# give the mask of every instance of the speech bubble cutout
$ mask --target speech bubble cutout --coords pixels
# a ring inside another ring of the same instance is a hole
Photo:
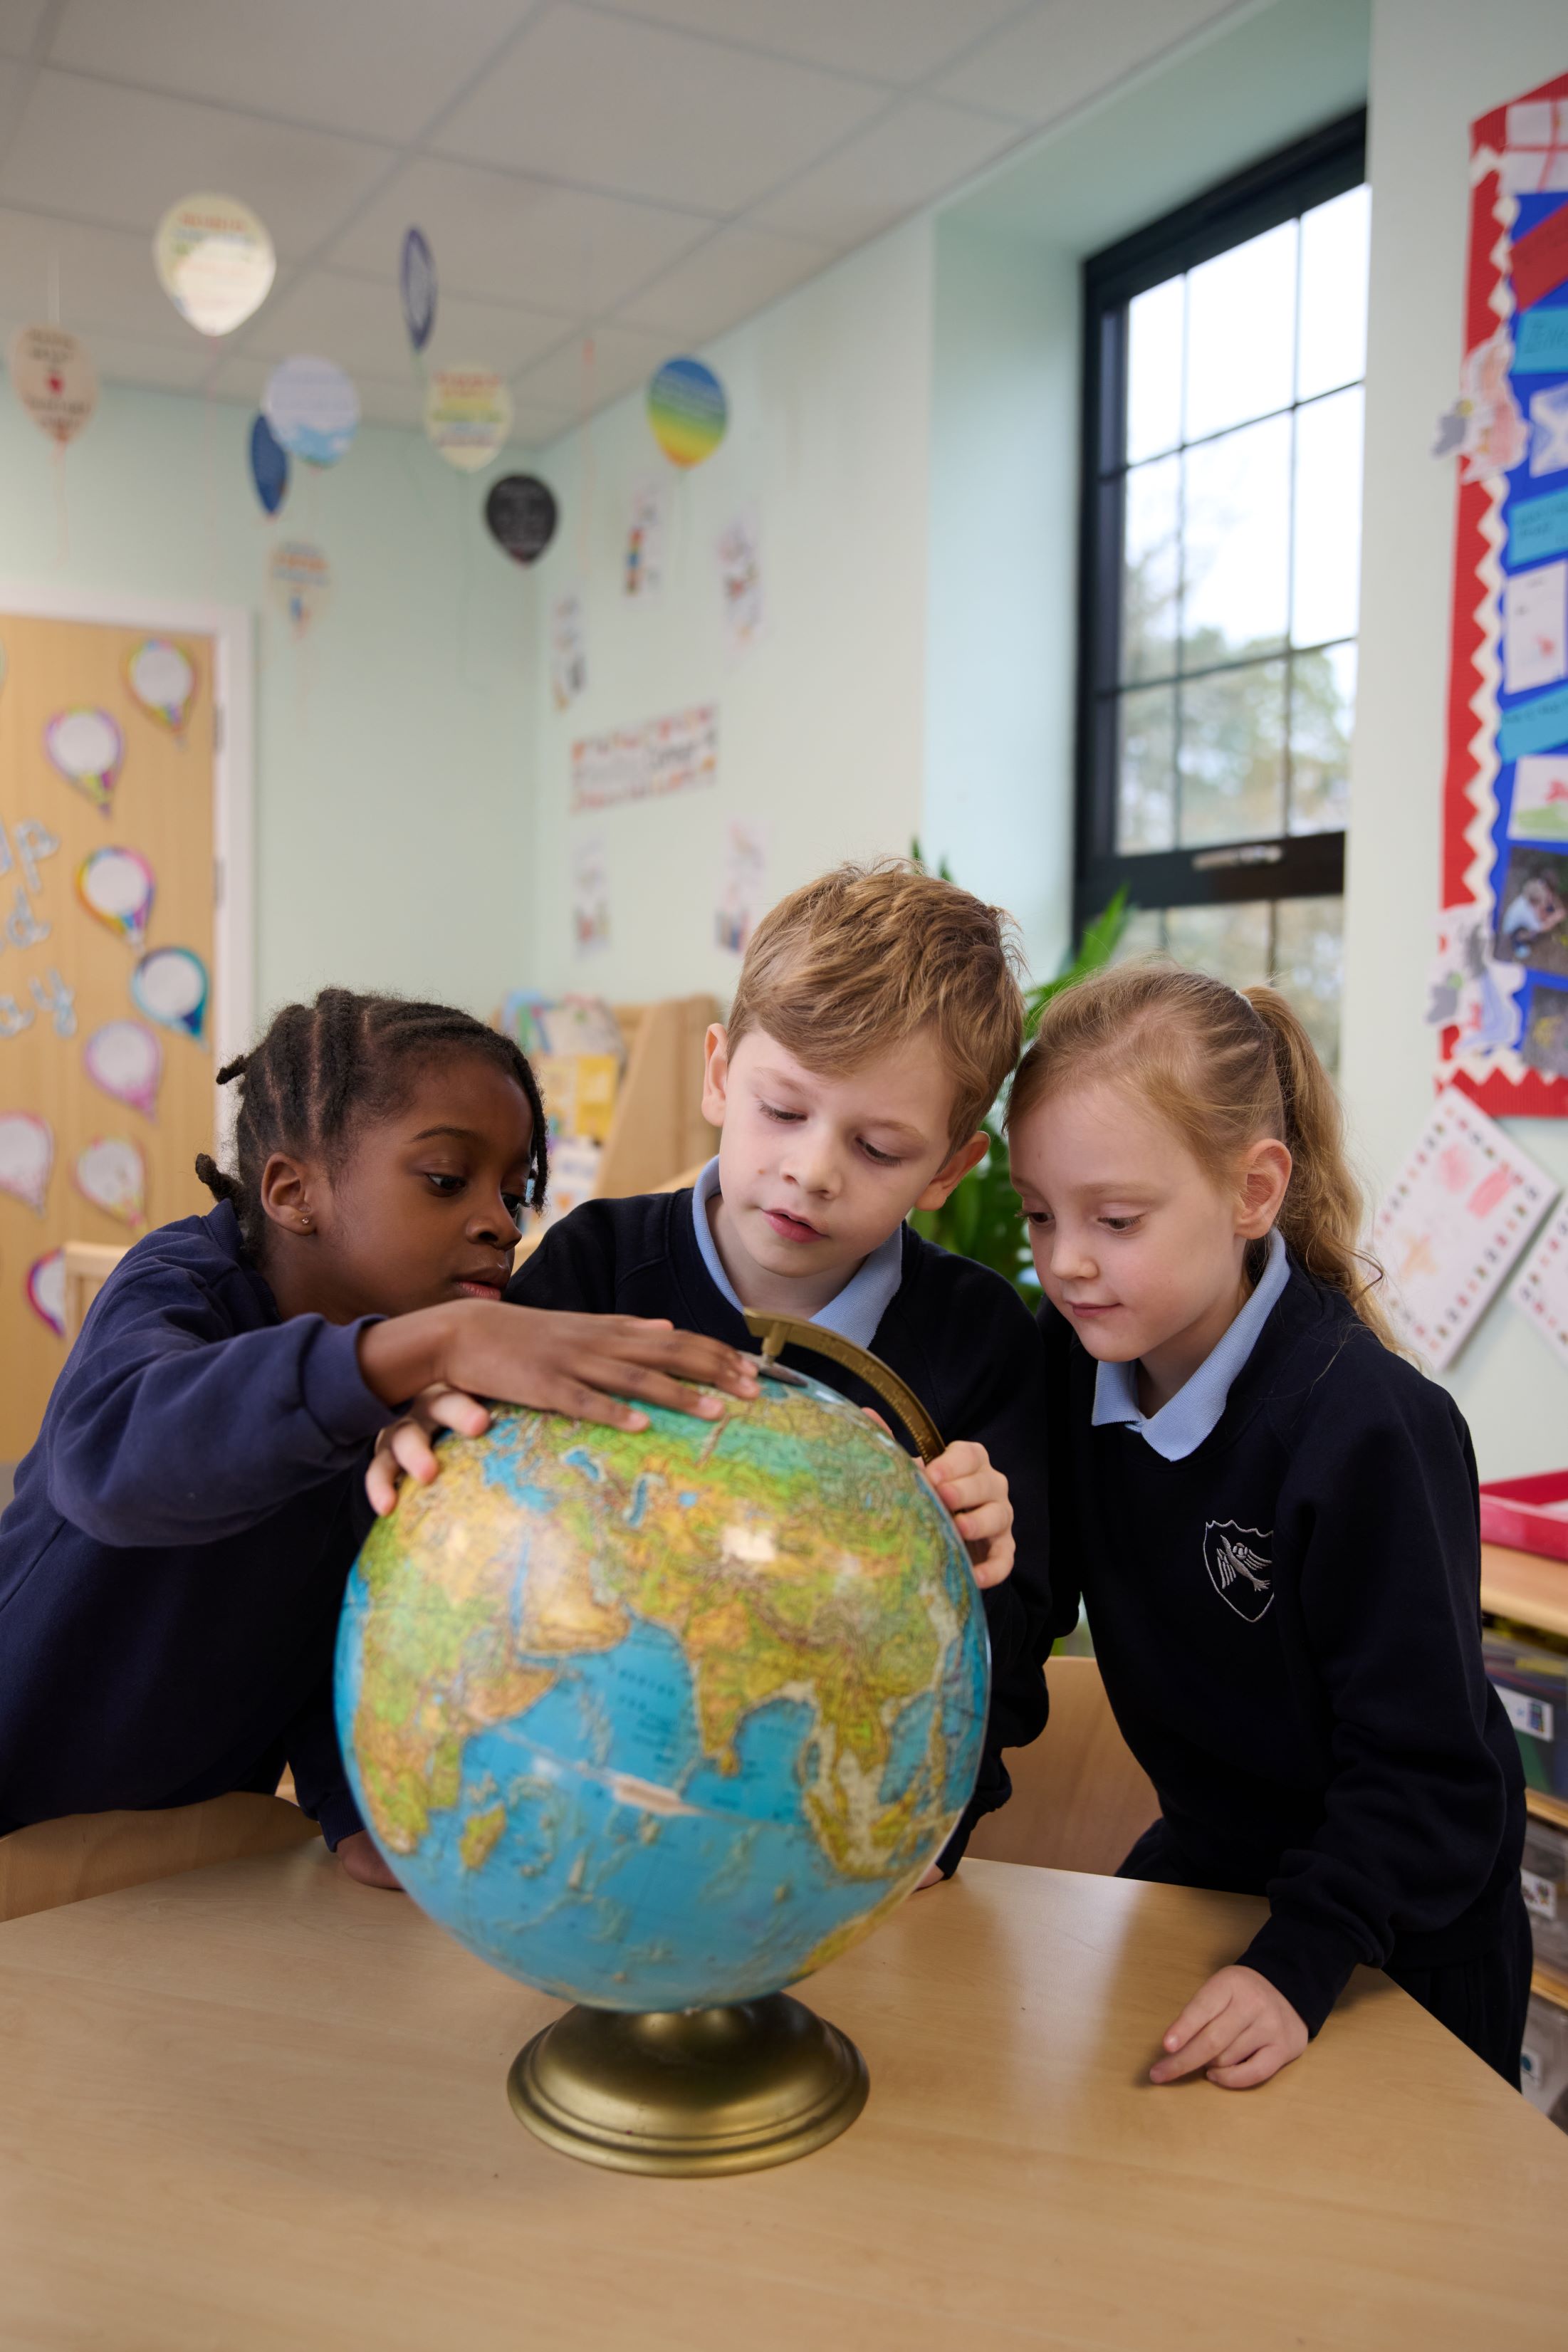
[[[650,428],[663,453],[679,467],[689,467],[710,457],[723,439],[728,425],[728,402],[722,383],[706,364],[688,355],[668,361],[653,377],[647,388],[647,404]]]
[[[61,711],[48,721],[43,733],[46,753],[58,772],[107,817],[124,756],[124,741],[118,722],[100,708],[79,707]]]
[[[154,267],[161,284],[176,309],[200,332],[214,339],[230,333],[254,314],[270,289],[276,272],[275,250],[267,229],[248,206],[225,194],[197,192],[172,206],[160,222],[153,242]]]
[[[117,1221],[133,1229],[145,1223],[146,1173],[142,1152],[133,1141],[122,1137],[97,1138],[77,1155],[74,1171],[75,1183],[84,1198]]]
[[[28,1268],[25,1280],[26,1296],[35,1313],[62,1339],[66,1333],[65,1312],[66,1282],[64,1249],[57,1248],[36,1259]]]
[[[264,415],[258,413],[253,421],[248,440],[249,463],[254,488],[265,513],[270,518],[278,513],[287,494],[289,478],[289,459],[287,452],[277,440]]]
[[[26,1111],[0,1114],[0,1191],[23,1202],[41,1217],[44,1213],[55,1151],[54,1133],[47,1121]]]
[[[400,259],[400,290],[405,321],[414,351],[422,353],[433,331],[437,300],[435,264],[428,242],[417,226],[411,226],[405,235]]]
[[[147,713],[179,737],[183,734],[196,687],[196,674],[190,657],[183,647],[169,641],[151,637],[132,652],[126,666],[127,682],[135,699]]]
[[[89,854],[78,869],[76,883],[78,896],[87,911],[134,948],[142,947],[155,893],[155,878],[150,864],[138,851],[113,845]]]
[[[273,599],[288,618],[295,638],[302,640],[330,599],[331,588],[331,566],[322,550],[309,541],[288,540],[276,546],[268,562],[268,580]]]
[[[274,436],[285,450],[317,467],[336,463],[351,446],[360,421],[360,398],[349,375],[331,360],[301,353],[284,360],[272,370],[263,392],[262,411]]]
[[[96,371],[88,348],[74,335],[55,325],[34,324],[18,329],[9,345],[8,363],[14,392],[35,424],[61,447],[76,437],[93,415],[100,396]]]
[[[163,1051],[158,1036],[142,1022],[121,1018],[99,1027],[84,1043],[83,1062],[89,1077],[106,1093],[142,1112],[148,1118],[155,1118],[157,1095],[163,1073]]]
[[[441,456],[460,471],[478,471],[490,464],[506,443],[514,418],[510,390],[500,373],[478,363],[438,369],[430,379],[424,416],[426,434]]]
[[[557,527],[558,510],[554,496],[544,481],[529,475],[508,475],[493,484],[484,504],[485,521],[493,538],[512,560],[524,566],[533,563],[551,543]]]
[[[202,1041],[209,991],[208,975],[205,963],[194,950],[178,946],[156,949],[144,955],[132,974],[131,993],[139,1009],[153,1021]]]

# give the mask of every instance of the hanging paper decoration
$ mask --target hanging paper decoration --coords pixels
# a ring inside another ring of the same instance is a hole
[[[55,769],[107,816],[124,756],[123,736],[116,720],[100,708],[81,707],[60,712],[48,721],[44,732],[45,750]]]
[[[410,226],[405,236],[400,261],[400,290],[405,321],[415,352],[423,352],[433,331],[437,307],[437,282],[433,257],[427,240],[416,226]]]
[[[505,444],[512,425],[513,404],[506,381],[494,371],[476,364],[440,369],[431,377],[425,410],[425,429],[431,442],[447,461],[464,471],[478,471],[491,462]]]
[[[239,201],[218,194],[196,194],[183,199],[164,215],[155,234],[153,249],[156,272],[164,291],[186,320],[205,336],[218,338],[234,331],[255,313],[271,289],[277,268],[272,240],[257,215]]]
[[[324,467],[339,461],[353,443],[361,416],[358,394],[348,373],[330,360],[313,355],[296,355],[281,361],[269,375],[263,393],[262,411],[275,438],[285,450],[312,465]]]
[[[133,697],[149,714],[177,736],[182,736],[196,685],[195,668],[186,650],[171,641],[146,639],[131,653],[126,665],[127,680]]]
[[[252,423],[248,446],[251,474],[257,495],[265,513],[269,517],[278,514],[287,494],[289,478],[289,454],[277,440],[264,415],[258,413]]]
[[[34,1261],[28,1269],[25,1280],[25,1291],[29,1304],[41,1319],[60,1338],[65,1338],[65,1255],[63,1248],[56,1248]]]
[[[493,484],[486,499],[484,511],[487,526],[499,544],[517,563],[531,565],[549,545],[557,528],[558,511],[554,496],[546,484],[531,475],[508,475]]]
[[[327,603],[331,586],[330,564],[321,549],[309,542],[289,540],[274,548],[268,565],[268,578],[273,598],[286,614],[297,638],[303,637]]]
[[[46,1120],[24,1110],[0,1114],[0,1192],[16,1198],[40,1216],[44,1215],[55,1150],[53,1130]]]
[[[202,1043],[208,997],[208,973],[201,957],[186,947],[157,948],[142,958],[131,978],[131,994],[139,1010],[161,1025],[178,1030]]]
[[[157,1095],[163,1068],[163,1050],[158,1036],[142,1022],[122,1018],[101,1026],[88,1038],[83,1046],[83,1062],[89,1077],[106,1093],[141,1111],[150,1118],[155,1118]]]
[[[138,1145],[125,1137],[97,1138],[76,1157],[74,1181],[83,1197],[114,1219],[134,1229],[145,1222],[146,1180],[145,1161]]]
[[[662,451],[678,466],[688,468],[707,459],[722,442],[728,424],[728,403],[721,382],[704,363],[691,357],[678,357],[665,363],[653,377],[647,391],[647,410],[651,429]]]
[[[85,345],[74,335],[57,326],[34,324],[17,329],[9,347],[9,373],[17,396],[35,425],[62,446],[76,437],[90,419],[97,405],[99,388],[95,367]]]
[[[87,911],[137,950],[143,944],[155,891],[154,870],[139,851],[114,845],[91,853],[79,867],[76,878],[77,894]]]

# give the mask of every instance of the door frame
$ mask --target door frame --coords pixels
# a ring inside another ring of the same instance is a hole
[[[214,646],[214,766],[213,770],[214,914],[213,1034],[215,1071],[250,1043],[255,1013],[254,784],[254,616],[249,608],[75,587],[44,580],[0,577],[0,608],[26,617],[202,635]],[[235,1107],[214,1084],[214,1150],[226,1139]]]

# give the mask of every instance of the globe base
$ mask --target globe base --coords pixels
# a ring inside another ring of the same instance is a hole
[[[527,2127],[552,2147],[582,2160],[621,2170],[662,2175],[727,2174],[776,2166],[810,2153],[844,2131],[860,2113],[868,2094],[868,2072],[856,2045],[790,1995],[776,1993],[753,2001],[684,2011],[616,2012],[576,2006],[530,2042],[515,2059],[507,2081],[510,2104]]]

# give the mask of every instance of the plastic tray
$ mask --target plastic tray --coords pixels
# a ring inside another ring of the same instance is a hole
[[[1480,1486],[1480,1535],[1483,1541],[1568,1561],[1568,1470],[1484,1484]]]

